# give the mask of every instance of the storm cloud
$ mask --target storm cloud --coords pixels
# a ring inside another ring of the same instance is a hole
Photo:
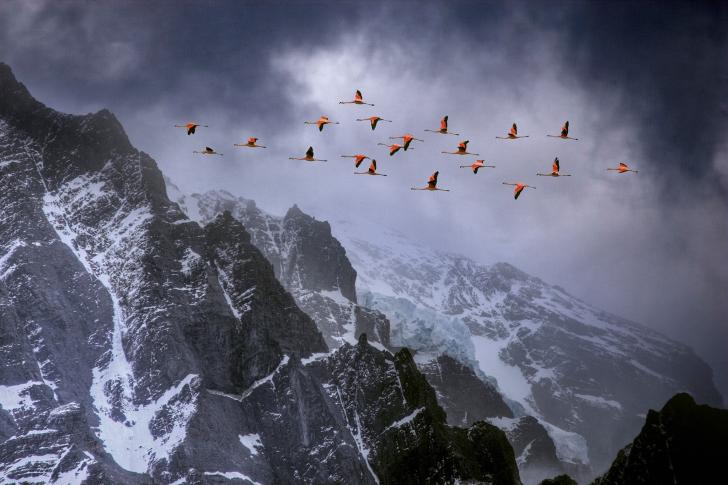
[[[722,353],[728,338],[728,146],[727,8],[718,3],[537,2],[505,6],[494,2],[393,3],[317,2],[200,2],[110,3],[30,1],[0,3],[0,56],[38,99],[61,111],[83,113],[109,107],[123,123],[134,145],[151,154],[165,172],[186,192],[222,189],[257,200],[261,207],[278,214],[294,203],[323,219],[376,220],[445,251],[461,252],[485,263],[506,260],[600,307],[650,326],[694,347],[712,365],[723,394],[728,396],[728,363]],[[475,176],[457,167],[466,161],[439,152],[453,149],[460,138],[498,168]],[[351,162],[338,156],[359,152],[376,157],[387,178],[351,177]],[[426,141],[390,158],[378,143],[409,131]],[[440,170],[440,184],[453,190],[450,194],[410,192],[409,187],[423,184],[433,170]],[[288,156],[300,156],[310,144],[329,163],[318,165],[289,162]],[[515,202],[502,182],[518,180],[538,187]],[[193,119],[211,126],[190,138],[171,125]],[[232,144],[255,134],[268,151],[234,151]],[[578,143],[545,138],[568,119]],[[320,132],[302,123],[323,114],[343,123]],[[530,138],[514,142],[495,140],[515,121]],[[427,134],[446,113],[459,137]],[[555,155],[571,178],[551,179],[534,176],[548,170]],[[374,114],[395,120],[372,131],[354,119]],[[358,88],[375,107],[338,105]],[[207,144],[226,154],[215,161],[197,158],[191,152]],[[604,171],[624,160],[641,171],[636,177]]]

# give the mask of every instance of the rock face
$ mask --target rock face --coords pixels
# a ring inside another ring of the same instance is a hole
[[[251,236],[252,242],[270,261],[277,277],[294,297],[299,306],[316,322],[330,348],[336,348],[344,343],[354,344],[361,333],[367,333],[370,341],[389,346],[389,321],[380,313],[358,305],[355,288],[356,272],[351,265],[344,248],[332,235],[329,223],[317,220],[294,205],[283,217],[272,216],[259,209],[253,201],[236,196],[224,191],[213,191],[202,194],[183,195],[171,181],[167,181],[171,196],[190,217],[202,224],[206,224],[224,211],[229,211],[233,217],[242,223]]]
[[[481,421],[466,429],[447,426],[445,413],[438,404],[434,391],[420,373],[409,351],[405,348],[393,355],[371,348],[363,334],[356,346],[345,345],[327,362],[335,387],[331,396],[338,396],[348,422],[355,423],[360,432],[356,438],[363,453],[367,454],[376,474],[383,483],[448,483],[452,476],[464,481],[471,480],[493,483],[518,483],[518,474],[512,450],[503,432],[497,428]]]
[[[470,426],[475,422],[494,417],[502,417],[513,418],[513,412],[503,400],[495,386],[477,377],[472,369],[462,364],[448,355],[444,354],[420,364],[420,369],[436,392],[440,405],[446,410],[448,424],[455,426]]]
[[[671,398],[660,411],[649,410],[644,426],[633,442],[620,451],[608,472],[593,482],[593,485],[673,484],[680,485],[722,482],[725,475],[725,464],[728,457],[728,410],[715,408],[705,405],[698,405],[690,395],[682,393]]]
[[[560,475],[550,479],[543,480],[539,485],[577,485],[579,484],[566,474]]]
[[[392,345],[412,348],[420,360],[446,354],[471,367],[478,377],[493,377],[502,395],[518,416],[530,415],[539,419],[555,443],[559,460],[578,468],[591,465],[595,471],[606,469],[615,453],[638,432],[646,408],[662,403],[677,392],[687,390],[703,402],[720,406],[721,397],[714,386],[710,368],[687,347],[647,328],[596,308],[572,296],[557,286],[552,286],[505,263],[486,266],[461,256],[437,252],[394,231],[370,228],[360,221],[355,225],[335,220],[332,225],[334,235],[341,241],[358,275],[357,284],[360,304],[383,312],[390,321]]]
[[[340,246],[331,245],[331,268],[311,260],[310,247],[291,242],[279,268],[257,249],[256,238],[230,213],[215,214],[202,228],[167,197],[164,180],[153,159],[132,147],[117,120],[107,111],[79,117],[58,113],[35,101],[4,64],[0,64],[0,405],[0,480],[9,483],[223,483],[231,479],[246,483],[406,483],[410,474],[424,481],[444,483],[468,479],[507,484],[519,483],[515,460],[503,432],[482,422],[465,429],[449,427],[429,387],[406,351],[394,355],[370,346],[364,338],[329,355],[326,341],[337,341],[319,331],[315,320],[297,306],[302,296],[289,293],[276,277],[293,268],[308,268],[299,288],[312,287],[340,306],[348,305],[353,317],[332,327],[386,333],[386,318],[356,306],[351,266],[347,267]],[[308,237],[325,238],[328,229],[313,223]],[[294,211],[288,224],[293,228],[311,223]]]

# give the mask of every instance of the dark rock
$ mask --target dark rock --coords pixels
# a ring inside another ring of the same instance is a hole
[[[644,427],[631,444],[621,450],[608,471],[592,483],[596,485],[670,484],[675,485],[718,483],[724,475],[725,464],[728,457],[728,449],[725,445],[728,441],[728,410],[715,408],[705,405],[698,405],[691,396],[685,393],[680,393],[671,398],[660,411],[649,410]]]

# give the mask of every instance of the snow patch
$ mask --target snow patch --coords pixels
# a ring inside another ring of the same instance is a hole
[[[255,485],[262,485],[261,483],[254,480],[250,477],[242,473],[238,472],[227,472],[215,471],[213,472],[204,472],[204,475],[209,476],[220,476],[227,479],[231,480],[235,479],[247,481]]]
[[[28,392],[33,386],[43,385],[43,383],[38,381],[28,381],[28,382],[20,384],[8,386],[0,386],[0,406],[5,410],[9,412],[24,409],[30,409],[34,408],[34,401]]]
[[[386,427],[383,432],[387,432],[389,429],[398,428],[410,424],[421,412],[425,410],[423,406],[414,411],[410,414]]]
[[[622,407],[620,403],[616,401],[607,399],[597,396],[581,394],[572,394],[577,398],[587,402],[592,405],[596,407],[605,408],[612,408],[621,411]]]
[[[475,355],[481,371],[497,380],[499,389],[505,397],[521,404],[532,414],[538,414],[531,405],[532,399],[531,386],[519,368],[505,363],[500,357],[500,351],[507,346],[509,340],[492,340],[486,337],[473,335],[471,338],[475,347]]]
[[[259,451],[259,448],[263,448],[263,445],[260,439],[260,434],[248,434],[246,435],[239,435],[239,439],[241,444],[248,449],[252,456],[258,455]]]
[[[589,463],[587,442],[585,438],[579,434],[567,431],[544,421],[540,419],[540,422],[545,428],[547,432],[555,444],[557,457],[562,461],[570,463],[585,464]]]

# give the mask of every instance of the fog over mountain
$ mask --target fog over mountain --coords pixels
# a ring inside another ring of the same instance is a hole
[[[507,260],[605,308],[647,324],[697,348],[714,366],[723,394],[728,393],[728,367],[721,346],[727,340],[728,236],[728,149],[725,143],[726,111],[726,6],[718,2],[635,4],[602,2],[595,4],[461,2],[424,5],[418,2],[378,3],[217,3],[89,4],[85,2],[13,1],[0,4],[0,58],[10,63],[33,92],[54,107],[69,112],[87,112],[109,107],[121,118],[134,144],[154,156],[168,175],[187,192],[223,189],[255,199],[273,213],[282,213],[294,202],[320,217],[374,219],[445,250],[459,251],[485,263]],[[499,167],[475,178],[438,152],[452,149],[457,137],[431,135],[415,151],[389,159],[376,143],[408,131],[421,135],[448,113],[452,130],[471,140],[471,148]],[[358,151],[376,155],[387,180],[362,180],[349,176],[351,167],[337,155]],[[441,183],[455,190],[445,197],[423,197],[405,190],[441,168]],[[318,167],[289,164],[286,157],[300,154],[311,143],[331,164]],[[519,179],[535,184],[539,189],[514,203],[500,181]],[[271,148],[262,153],[234,152],[231,144],[254,133]],[[556,155],[572,179],[535,180],[535,172],[546,170]],[[194,137],[185,137],[170,125],[192,119],[212,125]],[[320,133],[302,123],[323,113],[345,123]],[[375,112],[396,121],[372,132],[354,118]],[[513,144],[494,140],[515,121],[530,138]],[[566,143],[542,137],[557,130],[566,118],[579,142]],[[642,171],[637,177],[616,177],[603,169],[625,160]],[[376,108],[337,105],[359,87]],[[227,155],[219,160],[201,160],[190,153],[204,145],[212,145]]]

